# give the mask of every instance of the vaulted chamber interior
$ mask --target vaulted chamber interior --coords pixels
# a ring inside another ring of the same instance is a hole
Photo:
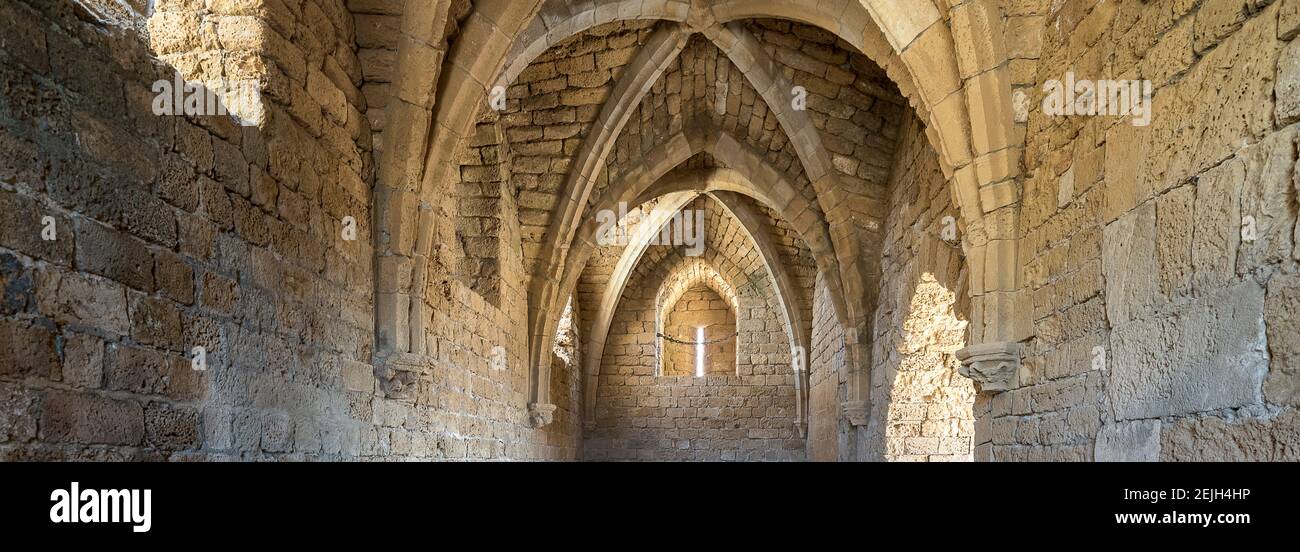
[[[527,0],[15,1],[0,4],[0,459],[21,460],[675,460],[734,461],[1295,460],[1300,237],[1296,216],[1300,0],[1176,2],[1016,1]],[[1151,92],[1111,97],[1102,113],[1085,90]]]

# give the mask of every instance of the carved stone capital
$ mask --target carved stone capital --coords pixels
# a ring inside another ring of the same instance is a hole
[[[1021,361],[1020,357],[1021,347],[1019,343],[1011,342],[994,342],[972,345],[958,351],[956,355],[963,365],[959,369],[959,374],[971,379],[979,384],[981,392],[993,392],[1010,390],[1017,387]]]
[[[540,428],[550,424],[553,420],[554,413],[557,407],[553,404],[533,403],[529,403],[528,409],[530,424],[535,428]]]
[[[849,422],[852,426],[866,426],[869,414],[869,403],[866,401],[859,400],[857,401],[846,401],[841,404],[841,413]]]
[[[424,366],[421,356],[407,353],[398,353],[390,356],[382,363],[375,368],[375,375],[381,389],[386,397],[392,399],[409,399],[413,395],[420,376],[424,371]]]

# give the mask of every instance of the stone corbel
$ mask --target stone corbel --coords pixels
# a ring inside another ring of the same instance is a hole
[[[405,353],[397,353],[390,356],[375,368],[375,375],[381,389],[386,397],[392,399],[409,399],[413,394],[420,376],[424,373],[424,364],[420,355]]]
[[[870,409],[868,401],[862,400],[846,401],[841,403],[841,413],[849,422],[852,426],[865,426],[867,423]]]
[[[979,384],[981,392],[993,392],[1006,391],[1018,387],[1019,383],[1018,378],[1021,361],[1021,345],[1016,342],[993,342],[973,345],[960,350],[955,354],[962,364],[959,370],[959,374],[972,380]]]
[[[533,403],[529,403],[528,408],[529,420],[532,427],[537,428],[545,427],[553,422],[554,413],[557,407],[553,404]]]

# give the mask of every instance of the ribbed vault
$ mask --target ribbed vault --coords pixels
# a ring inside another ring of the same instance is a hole
[[[971,330],[977,341],[1013,338],[1019,328],[983,323],[1014,307],[1015,269],[1013,239],[1018,212],[1008,86],[995,6],[981,0],[954,6],[923,1],[903,9],[888,1],[636,0],[549,1],[541,2],[477,2],[469,12],[459,10],[432,103],[427,82],[399,80],[385,113],[385,147],[376,190],[378,268],[401,277],[382,281],[376,295],[379,355],[423,352],[428,267],[447,262],[430,233],[454,213],[441,192],[466,173],[445,162],[484,144],[473,128],[493,108],[511,173],[502,195],[513,195],[514,204],[496,211],[502,219],[513,213],[517,236],[498,236],[496,242],[520,257],[528,276],[519,293],[527,304],[527,363],[532,405],[547,412],[551,345],[560,313],[590,263],[624,265],[625,252],[600,253],[594,238],[597,214],[658,199],[670,192],[735,192],[757,201],[748,222],[751,235],[795,234],[825,285],[847,348],[848,401],[858,413],[867,400],[861,372],[871,365],[868,337],[878,289],[880,242],[890,161],[908,103],[923,122],[962,217],[964,245],[977,259],[970,289],[979,315]],[[702,153],[736,174],[713,183],[686,184],[681,166]],[[418,63],[433,54],[404,43],[398,50],[399,65]],[[404,14],[416,35],[423,25],[418,5]],[[789,298],[786,312],[810,312],[810,300]]]

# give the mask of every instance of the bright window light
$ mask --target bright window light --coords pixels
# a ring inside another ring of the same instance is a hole
[[[696,338],[696,377],[704,377],[704,351],[705,347],[704,342],[705,329],[702,327],[697,327]]]

